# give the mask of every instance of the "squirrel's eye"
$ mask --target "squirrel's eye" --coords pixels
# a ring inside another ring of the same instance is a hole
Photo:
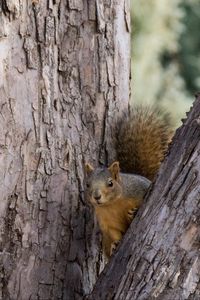
[[[108,186],[111,187],[113,186],[113,184],[112,180],[109,180],[108,182]]]
[[[86,183],[86,187],[89,188],[90,186],[90,184],[88,183]]]

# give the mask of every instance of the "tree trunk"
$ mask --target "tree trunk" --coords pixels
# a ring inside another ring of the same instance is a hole
[[[2,0],[0,4],[0,138],[0,179],[1,183],[0,216],[0,226],[1,230],[0,249],[1,288],[0,299],[42,300],[47,299],[82,299],[84,294],[90,291],[104,263],[101,256],[97,231],[93,227],[93,217],[84,200],[83,167],[85,161],[105,163],[114,159],[113,138],[113,124],[122,109],[128,109],[130,68],[129,16],[128,1],[86,0],[45,0]]]
[[[192,299],[199,300],[200,298],[200,183],[200,95],[199,95],[187,119],[182,126],[176,133],[168,155],[162,165],[155,183],[149,192],[141,209],[132,223],[117,252],[112,258],[109,263],[101,274],[89,299],[108,299],[127,300],[155,299],[169,300]]]

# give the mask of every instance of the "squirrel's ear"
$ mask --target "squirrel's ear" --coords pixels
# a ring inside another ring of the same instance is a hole
[[[108,169],[111,173],[112,174],[112,178],[118,181],[119,181],[119,171],[120,173],[119,163],[120,162],[116,161],[112,163]]]
[[[85,170],[87,175],[89,175],[93,170],[94,172],[94,168],[88,163],[86,163],[85,166]]]

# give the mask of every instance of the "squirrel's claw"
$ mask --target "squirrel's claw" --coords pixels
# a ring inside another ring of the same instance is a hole
[[[116,240],[118,241],[114,241],[111,245],[110,252],[110,256],[113,254],[117,247],[120,241],[121,240]]]
[[[129,210],[128,211],[127,213],[129,221],[132,221],[136,214],[138,210],[138,209],[139,208],[135,207]]]

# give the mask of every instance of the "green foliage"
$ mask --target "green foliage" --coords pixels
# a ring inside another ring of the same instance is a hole
[[[180,50],[180,56],[179,58],[181,67],[180,68],[180,74],[184,77],[187,89],[193,94],[200,89],[200,58],[199,54],[200,44],[200,36],[199,32],[200,26],[200,0],[192,0],[194,1],[183,2],[183,7],[186,13],[185,14],[183,21],[185,25],[185,29],[180,38],[181,49]]]
[[[134,102],[141,102],[153,104],[155,103],[167,109],[174,117],[176,124],[179,125],[181,119],[189,108],[194,98],[194,94],[200,86],[200,58],[197,57],[200,44],[199,28],[200,26],[200,0],[190,0],[186,1],[180,0],[164,0],[160,1],[150,0],[149,1],[141,0],[132,2],[132,70],[133,83],[132,93]]]

